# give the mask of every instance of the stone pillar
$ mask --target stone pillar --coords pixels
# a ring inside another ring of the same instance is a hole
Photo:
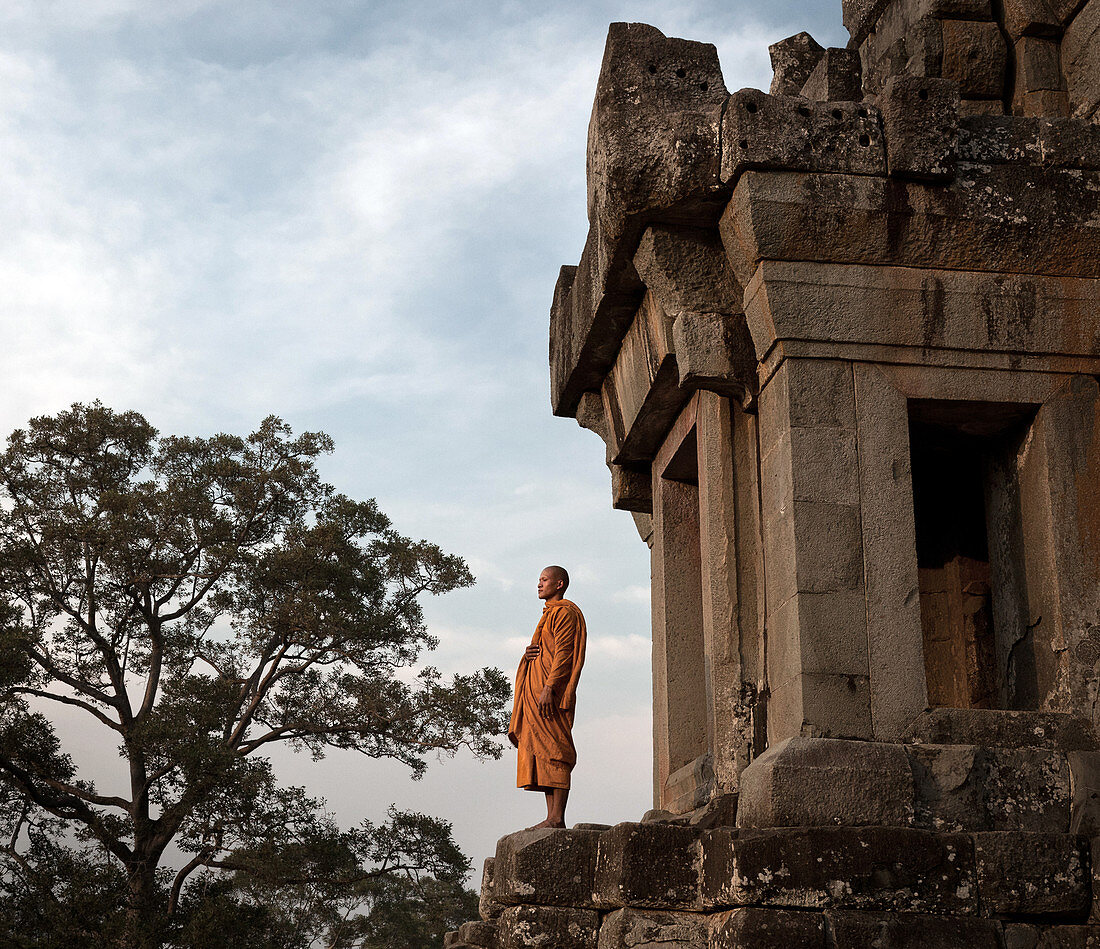
[[[1100,405],[1097,382],[1090,376],[1073,376],[1041,406],[1021,450],[1019,461],[1019,485],[1029,620],[1026,634],[1017,652],[1032,660],[1012,666],[1013,676],[1033,676],[1040,708],[1056,710],[1095,709],[1098,688],[1097,665],[1100,658],[1100,494],[1095,473],[1100,469]]]
[[[854,365],[854,399],[858,440],[858,461],[863,565],[866,596],[867,645],[872,733],[877,741],[897,740],[927,705],[923,643],[918,583],[909,442],[908,399],[875,366],[858,363]]]
[[[872,737],[853,374],[851,364],[843,361],[787,358],[762,388],[759,408],[769,702],[768,737],[769,745],[795,735],[866,738]]]
[[[736,790],[739,774],[752,758],[753,708],[743,702],[738,556],[737,533],[738,504],[736,494],[731,409],[729,400],[709,391],[698,394],[697,431],[700,526],[703,634],[706,668],[709,727],[715,779],[719,789]]]
[[[653,466],[653,506],[654,528],[652,556],[653,700],[655,806],[689,810],[695,801],[677,802],[678,792],[668,790],[669,778],[680,769],[691,768],[709,749],[707,702],[701,701],[705,679],[699,509],[699,489],[697,484],[666,477],[667,462]]]

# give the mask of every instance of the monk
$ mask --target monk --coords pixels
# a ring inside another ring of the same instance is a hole
[[[514,705],[507,737],[518,750],[518,788],[544,793],[548,817],[533,828],[564,828],[566,806],[576,754],[571,734],[574,720],[575,694],[585,655],[586,631],[584,618],[579,608],[563,596],[570,582],[567,571],[559,566],[549,566],[540,573],[537,594],[545,603],[542,615],[518,668],[514,693]]]

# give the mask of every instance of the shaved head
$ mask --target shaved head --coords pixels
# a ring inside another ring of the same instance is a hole
[[[549,574],[553,580],[562,582],[562,592],[564,593],[569,584],[569,575],[565,568],[557,565],[546,566],[543,572]]]

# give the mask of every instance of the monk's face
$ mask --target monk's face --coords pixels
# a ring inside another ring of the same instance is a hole
[[[540,575],[538,581],[538,597],[543,600],[547,600],[560,593],[564,582],[551,571],[543,570]]]

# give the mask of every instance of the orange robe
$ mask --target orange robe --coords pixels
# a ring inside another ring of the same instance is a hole
[[[576,762],[576,752],[571,734],[574,720],[576,687],[584,661],[586,638],[585,621],[580,609],[568,599],[547,602],[531,642],[542,649],[533,661],[523,657],[517,672],[509,737],[518,747],[517,786],[529,790],[544,791],[554,788],[569,788],[571,771]],[[548,717],[540,716],[537,698],[547,683],[552,687],[554,698],[554,712]]]

